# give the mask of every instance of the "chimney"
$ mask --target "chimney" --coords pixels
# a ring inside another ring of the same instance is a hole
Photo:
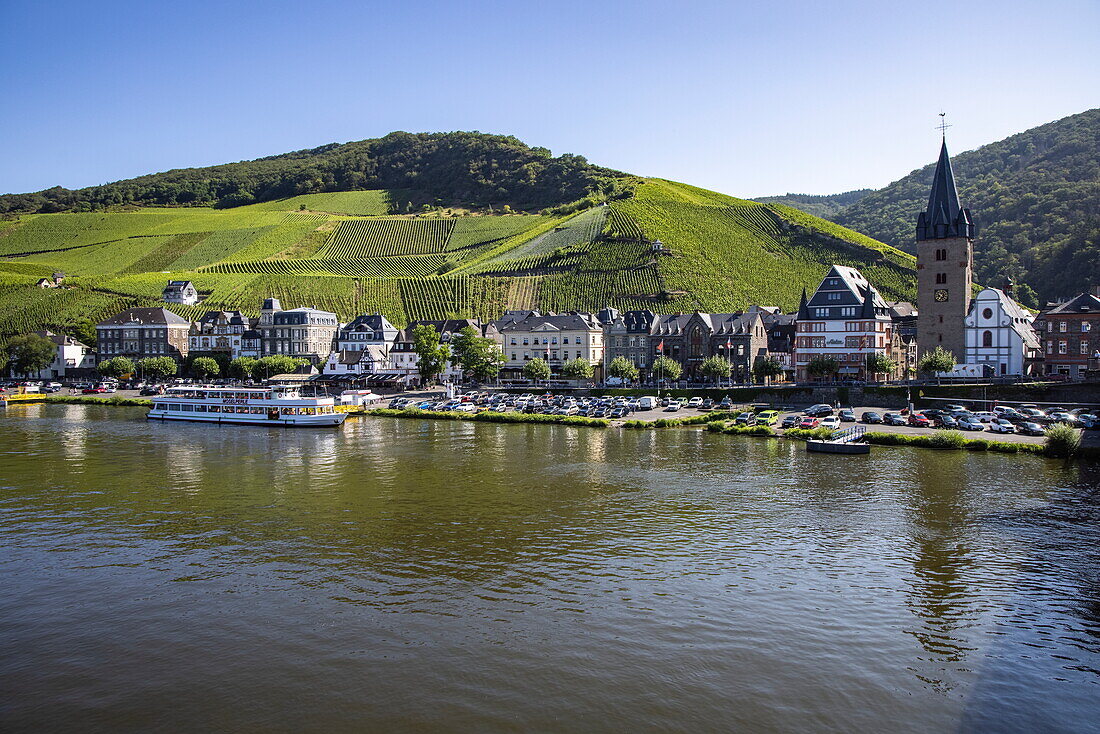
[[[1003,287],[1003,291],[1007,296],[1011,297],[1013,292],[1014,284],[1011,279],[1006,279]]]

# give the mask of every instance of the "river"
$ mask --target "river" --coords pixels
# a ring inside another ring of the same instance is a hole
[[[8,409],[0,421],[0,731],[781,732],[1096,731],[1100,718],[1100,472],[1049,459],[880,447],[866,457],[807,455],[800,443],[716,435],[693,429],[638,431],[369,418],[324,430],[147,423],[142,409],[44,405]]]

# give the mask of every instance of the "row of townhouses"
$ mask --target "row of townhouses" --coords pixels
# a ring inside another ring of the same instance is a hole
[[[600,381],[615,358],[626,358],[647,379],[657,356],[667,356],[681,364],[685,381],[700,381],[703,361],[715,355],[729,360],[735,381],[749,382],[760,359],[775,359],[787,379],[872,380],[904,378],[914,374],[921,355],[940,346],[955,356],[957,374],[976,377],[1018,377],[1043,374],[1079,378],[1100,365],[1100,288],[1049,305],[1037,315],[1012,300],[1010,286],[973,291],[973,216],[960,203],[945,141],[935,171],[927,207],[916,219],[917,304],[887,300],[856,268],[832,265],[813,293],[803,292],[797,312],[786,314],[773,306],[757,305],[740,312],[659,314],[649,310],[548,313],[532,310],[507,311],[494,322],[465,319],[412,322],[400,330],[379,313],[362,315],[344,324],[335,313],[304,306],[284,310],[275,297],[263,301],[258,319],[234,311],[208,311],[194,324],[164,308],[131,308],[97,325],[98,354],[68,338],[45,333],[58,343],[58,358],[45,376],[60,376],[106,358],[222,354],[230,358],[284,355],[305,359],[329,375],[411,385],[419,379],[412,331],[421,324],[434,326],[445,344],[466,327],[496,342],[504,357],[503,376],[518,376],[532,359],[545,359],[553,370],[576,358],[590,363]],[[201,296],[191,281],[172,280],[163,291],[164,302],[193,306]],[[832,375],[815,375],[814,362],[837,365]],[[460,377],[455,367],[449,364],[441,377],[448,380]],[[42,287],[58,287],[65,274],[58,273]],[[892,366],[886,373],[868,369],[875,362]]]

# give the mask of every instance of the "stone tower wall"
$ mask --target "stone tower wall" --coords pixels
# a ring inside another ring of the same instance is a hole
[[[954,354],[957,362],[962,363],[965,356],[965,340],[964,321],[969,309],[972,289],[973,250],[971,241],[964,237],[917,241],[918,311],[918,346],[919,356],[940,346]],[[936,291],[947,291],[947,301],[936,301]],[[936,260],[937,250],[946,250],[946,259]],[[943,282],[937,282],[937,275],[943,276]]]

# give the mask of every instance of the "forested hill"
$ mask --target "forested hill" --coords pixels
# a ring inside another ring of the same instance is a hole
[[[814,195],[789,193],[782,196],[759,197],[752,200],[764,203],[780,204],[794,207],[812,215],[828,219],[836,217],[841,211],[857,202],[875,190],[871,189],[861,189],[838,194],[826,195]]]
[[[592,165],[582,156],[565,154],[554,157],[547,148],[531,147],[514,137],[473,132],[419,133],[393,132],[383,138],[336,144],[248,161],[201,168],[178,169],[73,191],[59,186],[36,193],[0,195],[0,214],[97,210],[114,205],[232,207],[312,193],[374,189],[406,191],[393,201],[394,214],[428,205],[465,205],[530,211],[548,209],[563,213],[623,195],[631,189],[635,180],[626,174]]]
[[[1077,293],[1100,280],[1100,109],[1095,109],[1035,128],[974,150],[953,156],[952,163],[961,198],[974,215],[978,228],[975,256],[976,280],[998,286],[1007,278],[1030,285],[1043,301]],[[931,164],[865,197],[830,218],[843,225],[901,249],[914,252],[915,218],[925,205],[935,164]],[[935,144],[930,142],[928,160],[935,159]]]

